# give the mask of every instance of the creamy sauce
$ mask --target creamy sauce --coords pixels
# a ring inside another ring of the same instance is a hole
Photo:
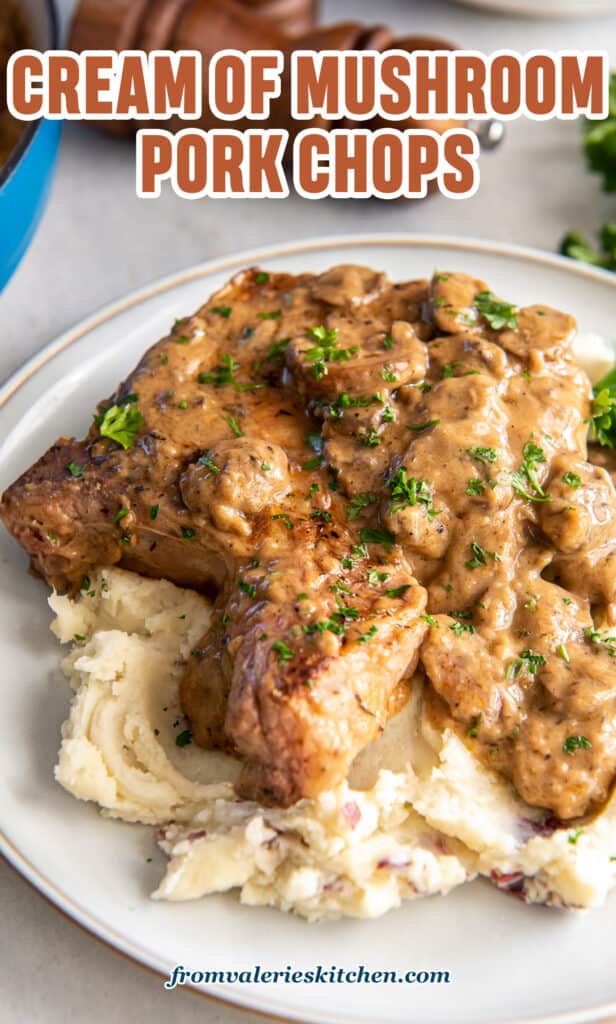
[[[432,717],[454,725],[474,752],[511,779],[524,799],[567,820],[604,802],[616,768],[616,662],[609,629],[616,621],[616,493],[608,471],[585,460],[590,384],[571,356],[572,318],[541,305],[509,312],[502,323],[479,312],[487,285],[463,275],[437,274],[433,280],[394,285],[365,267],[339,267],[317,277],[245,272],[216,294],[194,317],[177,322],[170,336],[152,348],[112,401],[138,409],[144,418],[127,452],[93,426],[86,443],[64,438],[3,496],[1,512],[9,528],[31,554],[33,566],[55,586],[77,586],[93,566],[113,563],[189,586],[213,588],[218,595],[210,631],[194,649],[181,696],[197,742],[231,750],[245,762],[237,787],[241,794],[281,805],[317,793],[341,780],[357,751],[374,738],[408,694],[408,680],[419,659],[430,682]]]

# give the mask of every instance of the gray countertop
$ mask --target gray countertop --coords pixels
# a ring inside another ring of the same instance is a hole
[[[1,299],[0,381],[51,339],[101,306],[157,277],[207,259],[266,244],[321,235],[385,232],[442,233],[516,242],[554,251],[565,229],[574,225],[591,235],[606,217],[614,217],[614,202],[601,194],[598,180],[585,173],[576,123],[516,121],[508,125],[506,144],[481,159],[481,187],[473,198],[455,202],[439,196],[415,203],[345,200],[311,201],[292,196],[286,200],[182,200],[166,189],[158,201],[137,200],[134,189],[134,149],[131,143],[111,142],[84,125],[72,123],[65,127],[58,168],[47,213],[31,250]],[[0,939],[0,981],[3,1020],[30,1024],[81,1021],[113,1023],[129,1019],[163,1024],[171,1013],[180,1021],[244,1022],[248,1018],[182,991],[164,992],[161,981],[110,951],[64,918],[2,863],[0,867],[1,934]],[[607,48],[616,65],[616,16],[570,21],[493,16],[440,0],[380,0],[378,19],[405,32],[429,32],[451,38],[462,46],[490,51],[506,46],[524,51],[541,47],[554,50]],[[373,20],[375,5],[368,0],[325,0],[324,20]],[[69,15],[74,0],[58,0],[64,18]]]

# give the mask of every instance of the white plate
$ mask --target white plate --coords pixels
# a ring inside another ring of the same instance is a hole
[[[53,782],[52,772],[70,694],[58,671],[59,648],[50,633],[45,586],[26,575],[26,557],[2,529],[0,533],[0,649],[2,653],[0,767],[0,847],[21,873],[77,922],[119,950],[166,976],[175,963],[197,970],[311,968],[318,965],[377,970],[449,970],[449,985],[352,984],[226,984],[210,987],[207,994],[277,1017],[323,1022],[499,1024],[512,1021],[593,1021],[616,1011],[616,976],[613,963],[616,899],[600,910],[580,916],[523,905],[480,880],[446,897],[417,901],[377,921],[343,921],[312,926],[273,910],[241,907],[231,895],[185,904],[164,904],[148,900],[164,866],[150,829],[103,820],[92,806],[77,802]],[[174,318],[191,312],[238,267],[257,262],[273,270],[320,270],[337,262],[361,262],[380,268],[399,279],[430,275],[433,268],[460,269],[484,278],[496,292],[519,303],[542,301],[572,311],[582,327],[613,338],[616,276],[528,250],[465,240],[387,236],[313,241],[216,261],[159,282],[100,313],[48,347],[7,383],[0,393],[0,487],[6,486],[61,434],[84,435],[97,401],[109,392],[155,339],[164,334]]]
[[[587,17],[594,14],[611,13],[614,9],[614,0],[454,0],[465,5],[489,10],[501,14],[522,14],[537,17]]]

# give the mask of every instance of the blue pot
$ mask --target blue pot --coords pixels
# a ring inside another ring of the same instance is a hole
[[[46,203],[52,178],[60,136],[61,122],[43,119],[27,124],[18,144],[7,161],[0,169],[0,292],[8,282],[26,251],[34,235]],[[36,49],[44,50],[58,48],[58,22],[53,0],[21,0],[23,11],[28,23],[33,44]]]

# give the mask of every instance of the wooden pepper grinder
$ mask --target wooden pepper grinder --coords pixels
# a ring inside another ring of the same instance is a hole
[[[261,18],[277,25],[280,29],[288,34],[300,34],[306,32],[316,24],[318,11],[318,5],[317,0],[241,0],[242,4],[250,11]]]
[[[374,50],[382,51],[393,47],[410,51],[417,49],[453,49],[452,43],[435,38],[411,37],[395,39],[392,32],[384,26],[367,26],[354,22],[317,27],[312,26],[315,10],[313,0],[81,0],[71,27],[68,46],[77,52],[88,49],[197,50],[202,53],[204,72],[204,114],[198,126],[207,130],[221,125],[210,110],[207,100],[208,63],[220,49],[253,50],[281,50],[286,57],[280,98],[272,103],[269,127],[287,129],[292,137],[309,125],[308,121],[294,122],[290,116],[289,55],[296,49],[321,51]],[[130,135],[148,124],[143,121],[102,121],[100,129],[118,135]],[[401,129],[423,125],[442,133],[454,125],[460,126],[460,121],[437,120],[423,123],[410,119],[406,122],[397,121],[394,127]],[[319,116],[312,123],[325,129],[333,128],[333,123]],[[309,25],[300,35],[288,33],[289,26]],[[175,117],[170,123],[171,130],[186,126]],[[251,123],[234,121],[232,127],[236,129],[249,127]],[[381,127],[376,120],[372,125],[363,123],[364,127]]]

